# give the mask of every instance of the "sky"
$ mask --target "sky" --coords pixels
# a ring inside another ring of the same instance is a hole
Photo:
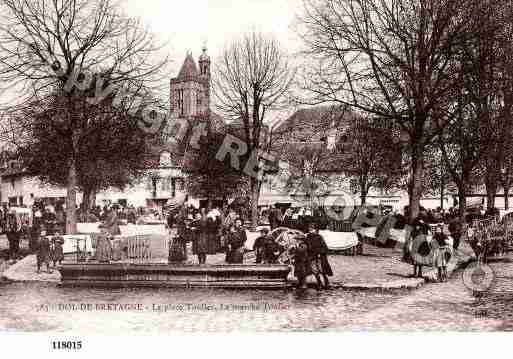
[[[227,43],[242,33],[254,30],[274,35],[289,55],[293,55],[299,48],[300,42],[292,26],[293,21],[302,8],[302,0],[119,0],[119,4],[129,17],[138,17],[143,25],[147,26],[159,42],[166,43],[161,56],[169,55],[171,62],[167,70],[169,79],[177,75],[188,51],[191,51],[196,61],[201,53],[202,46],[206,45],[213,64]],[[10,105],[23,97],[22,93],[15,90],[8,90],[0,95],[0,105]],[[168,79],[163,79],[165,84]]]
[[[167,41],[172,64],[170,77],[176,76],[188,50],[191,51],[196,59],[201,53],[202,46],[205,42],[213,62],[221,51],[225,43],[236,37],[242,32],[247,32],[253,29],[274,35],[288,52],[292,53],[298,49],[299,42],[291,26],[295,16],[301,8],[301,0],[125,0],[123,7],[130,16],[139,17],[161,41]]]

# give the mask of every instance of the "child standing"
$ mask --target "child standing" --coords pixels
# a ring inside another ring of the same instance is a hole
[[[311,270],[310,263],[308,256],[308,247],[306,242],[306,238],[296,237],[297,245],[294,251],[294,275],[297,279],[298,283],[298,289],[306,289],[306,278],[311,274]]]
[[[64,258],[63,249],[64,242],[64,238],[60,235],[60,231],[56,229],[55,235],[52,239],[52,255],[53,267],[55,268],[57,262],[60,266],[61,265]]]
[[[438,269],[438,279],[441,283],[447,281],[447,265],[450,259],[451,255],[451,247],[450,247],[447,235],[443,233],[443,226],[437,226],[434,233],[433,240],[435,241],[434,262],[435,267]]]
[[[255,240],[253,248],[255,252],[256,256],[256,260],[255,263],[258,264],[262,263],[264,261],[264,257],[265,247],[267,239],[267,236],[269,232],[268,228],[264,227],[260,230],[260,236]]]
[[[47,273],[52,273],[50,270],[50,242],[46,235],[46,230],[42,229],[40,233],[38,244],[37,259],[37,273],[40,273],[41,269],[41,265],[44,263],[46,265]]]

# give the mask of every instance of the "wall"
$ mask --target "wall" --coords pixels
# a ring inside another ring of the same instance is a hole
[[[46,185],[42,184],[37,178],[24,176],[12,176],[14,177],[2,178],[1,189],[1,197],[3,202],[8,202],[10,197],[23,197],[23,204],[28,206],[32,205],[33,198],[57,198],[66,196],[66,189],[54,186]],[[81,201],[81,195],[79,195],[79,201]]]
[[[40,184],[42,183],[35,177],[21,176],[11,176],[6,178],[2,178],[2,183],[0,184],[1,198],[3,202],[8,202],[9,197],[23,197],[23,204],[28,206],[32,205],[33,198],[57,198],[66,197],[67,192],[65,188]],[[128,203],[137,207],[142,206],[147,206],[152,195],[151,179],[145,178],[122,191],[114,188],[98,193],[96,197],[96,201],[97,205],[102,205],[109,202],[117,202],[121,199],[127,200]],[[157,183],[157,198],[171,198],[173,194],[173,189],[169,177],[182,177],[181,173],[175,169],[171,168],[157,170],[158,175],[164,178]],[[183,194],[183,185],[175,181],[175,195]],[[82,203],[82,193],[77,193],[77,203]]]

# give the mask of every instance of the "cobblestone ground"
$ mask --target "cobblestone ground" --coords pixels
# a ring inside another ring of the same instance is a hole
[[[214,332],[245,331],[270,331],[395,330],[399,331],[444,330],[476,331],[513,330],[513,264],[511,257],[490,264],[497,277],[491,291],[477,298],[462,282],[462,271],[455,273],[448,283],[430,283],[417,290],[398,293],[379,293],[368,291],[349,291],[335,290],[319,293],[312,289],[302,293],[291,291],[243,291],[147,289],[127,290],[112,290],[59,288],[54,285],[38,283],[27,284],[17,283],[0,285],[0,330],[47,331],[70,331],[103,333],[136,332],[210,331]],[[141,310],[107,311],[101,306],[108,304],[139,304]],[[93,306],[91,310],[72,309],[69,304],[84,304]]]
[[[464,284],[462,278],[463,271],[455,272],[448,283],[429,283],[417,290],[383,293],[372,291],[353,291],[335,290],[320,292],[310,289],[305,292],[285,291],[243,291],[152,289],[116,290],[61,288],[52,283],[22,283],[0,284],[0,330],[33,331],[70,331],[102,333],[137,332],[208,331],[267,331],[396,330],[400,331],[435,330],[489,331],[494,330],[513,330],[513,254],[506,258],[488,263],[495,275],[492,288],[483,295],[475,296]],[[397,277],[408,273],[411,268],[400,262],[389,263],[391,256],[396,257],[396,253],[368,247],[364,257],[332,256],[332,264],[336,272],[346,278]],[[107,310],[107,305],[139,305],[139,310],[128,309],[121,311]],[[69,305],[85,304],[88,308],[74,308]]]
[[[488,292],[478,296],[465,285],[462,277],[464,272],[463,270],[456,272],[448,283],[433,283],[414,291],[410,294],[358,317],[351,323],[341,323],[340,329],[395,330],[433,330],[437,331],[450,330],[477,331],[502,330],[513,330],[513,266],[512,257],[510,256],[502,260],[489,263],[495,275],[494,283]]]

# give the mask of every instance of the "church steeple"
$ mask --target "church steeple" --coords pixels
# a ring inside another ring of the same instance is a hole
[[[191,52],[188,52],[177,78],[180,79],[192,79],[198,76],[198,72],[195,61],[194,60]]]
[[[204,84],[205,90],[205,103],[203,107],[203,111],[208,115],[209,110],[210,98],[211,77],[210,68],[210,58],[207,53],[207,48],[205,43],[202,48],[202,54],[200,55],[198,63],[199,63],[200,73],[199,77]]]
[[[210,77],[210,58],[207,53],[207,48],[205,44],[202,48],[202,53],[200,57],[199,58],[200,76],[203,77]]]
[[[204,45],[202,53],[199,58],[199,71],[191,52],[188,52],[181,68],[176,78],[171,79],[170,84],[170,106],[172,114],[178,117],[195,117],[208,115],[210,106],[210,58],[207,54],[207,49]]]

